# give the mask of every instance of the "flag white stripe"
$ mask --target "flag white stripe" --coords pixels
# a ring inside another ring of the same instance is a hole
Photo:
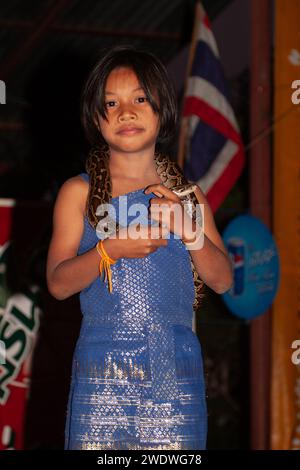
[[[239,133],[238,125],[233,112],[232,108],[223,94],[213,85],[203,78],[193,76],[188,78],[186,97],[193,96],[200,99],[204,101],[211,107],[216,109],[225,119],[229,121],[235,130]]]
[[[201,119],[197,116],[195,115],[191,115],[188,121],[188,128],[187,132],[188,134],[188,138],[191,139],[200,120]]]
[[[211,30],[206,26],[204,22],[201,22],[199,28],[198,36],[198,40],[200,40],[204,41],[213,52],[217,59],[218,57],[219,59],[219,53],[216,41],[213,35]]]
[[[197,183],[205,194],[206,194],[220,177],[236,153],[238,149],[238,145],[232,141],[228,140],[221,150],[216,158],[211,165],[209,169],[205,175],[197,181]],[[201,156],[198,157],[201,158]]]

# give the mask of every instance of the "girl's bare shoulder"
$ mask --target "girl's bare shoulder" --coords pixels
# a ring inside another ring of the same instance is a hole
[[[70,208],[75,206],[83,212],[85,207],[89,186],[88,182],[83,179],[80,175],[76,175],[67,179],[61,186],[56,199],[56,205],[66,205]]]
[[[62,187],[65,186],[76,188],[87,188],[87,190],[89,185],[88,183],[81,175],[77,175],[67,179],[63,184]]]

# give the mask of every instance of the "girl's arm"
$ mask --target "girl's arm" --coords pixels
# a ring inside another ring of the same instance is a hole
[[[232,266],[225,246],[215,224],[212,212],[207,200],[199,186],[197,185],[195,192],[199,203],[204,205],[204,243],[201,249],[195,250],[190,250],[194,265],[200,277],[211,289],[220,294],[226,292],[232,286],[233,280]]]
[[[62,300],[78,292],[91,283],[99,274],[99,255],[95,247],[82,255],[77,256],[78,249],[84,226],[83,214],[87,191],[87,186],[84,181],[80,176],[76,176],[67,180],[60,189],[55,203],[53,217],[53,232],[48,253],[46,275],[49,292],[57,299]]]
[[[88,185],[79,175],[67,180],[62,186],[58,194],[55,204],[53,218],[53,232],[48,253],[46,275],[49,292],[57,299],[62,300],[80,291],[92,283],[99,274],[100,256],[97,251],[96,244],[93,248],[81,255],[77,255],[78,249],[84,228],[84,213],[88,190]],[[163,238],[157,238],[157,234],[161,237],[165,235],[166,229],[158,227],[151,230],[151,226],[145,226],[140,229],[141,239],[129,239],[108,238],[103,241],[104,249],[110,257],[115,260],[122,257],[139,258],[144,257],[162,247],[167,246],[167,241]],[[128,229],[124,227],[120,232]]]

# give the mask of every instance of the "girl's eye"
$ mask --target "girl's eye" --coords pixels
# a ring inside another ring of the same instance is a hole
[[[144,97],[140,97],[136,98],[138,99],[140,103],[147,101],[147,97],[143,96]]]
[[[109,101],[105,102],[105,106],[106,108],[110,108],[115,107],[116,101],[110,100],[112,101]],[[143,97],[139,97],[135,99],[140,103],[142,103],[148,101],[147,97],[145,96],[141,96]]]
[[[110,108],[111,106],[112,108],[115,103],[115,101],[108,101],[110,102],[106,102],[105,105],[105,106],[109,108]]]

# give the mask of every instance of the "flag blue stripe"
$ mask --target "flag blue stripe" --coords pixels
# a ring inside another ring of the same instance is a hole
[[[206,42],[199,40],[196,49],[191,74],[193,76],[197,76],[206,80],[216,87],[219,91],[221,93],[228,99],[229,95],[228,89],[220,61],[216,57]]]
[[[185,162],[184,173],[190,181],[197,181],[207,173],[211,165],[227,141],[227,138],[220,134],[214,129],[204,122],[200,120],[195,129],[190,141],[190,160]]]

